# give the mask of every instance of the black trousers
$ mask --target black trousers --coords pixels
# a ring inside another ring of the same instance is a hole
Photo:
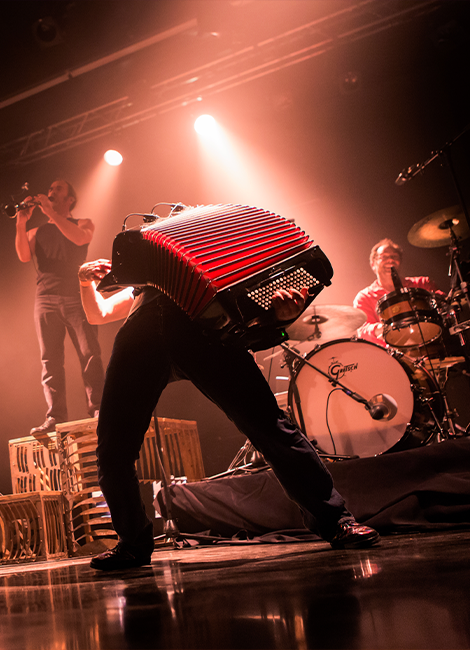
[[[140,496],[135,464],[155,407],[174,370],[183,375],[224,411],[270,465],[289,497],[301,507],[307,527],[329,541],[334,535],[339,521],[354,520],[339,493],[335,490],[331,476],[310,442],[279,408],[272,392],[251,354],[245,350],[222,344],[214,338],[205,334],[174,303],[163,295],[135,310],[118,332],[107,371],[98,424],[98,443],[97,452],[99,483],[110,510],[115,530],[124,542],[144,549],[153,543],[151,524],[146,516]]]

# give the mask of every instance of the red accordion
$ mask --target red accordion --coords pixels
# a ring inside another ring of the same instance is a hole
[[[304,232],[288,219],[259,208],[228,204],[186,208],[175,216],[119,233],[114,240],[112,258],[112,271],[99,283],[98,290],[104,292],[127,286],[153,286],[168,296],[193,319],[201,322],[205,327],[218,333],[223,340],[239,341],[248,348],[259,349],[273,345],[272,340],[263,345],[264,334],[275,326],[271,304],[272,295],[278,289],[309,287],[310,303],[330,281],[333,273],[329,260]],[[277,330],[278,343],[286,338],[285,333]]]

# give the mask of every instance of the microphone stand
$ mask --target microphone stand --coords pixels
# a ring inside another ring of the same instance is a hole
[[[443,158],[450,171],[454,186],[459,198],[459,202],[466,219],[467,225],[470,229],[470,215],[457,176],[451,155],[451,148],[462,136],[470,130],[470,124],[467,124],[465,127],[458,135],[448,142],[440,149],[432,153],[430,157],[424,163],[416,165],[412,172],[407,173],[406,170],[399,175],[403,177],[403,182],[406,182],[422,171],[432,162],[437,158]],[[464,301],[470,310],[470,299],[467,284],[463,278],[460,266],[460,253],[457,236],[454,233],[451,220],[440,225],[443,230],[448,229],[451,240],[450,249],[450,257],[449,276],[451,276],[453,266],[458,280],[458,284],[464,297]],[[462,323],[457,323],[448,330],[451,335],[458,334],[460,343],[464,352],[465,362],[468,371],[470,372],[470,357],[467,349],[468,346],[462,334],[463,331],[470,329],[470,319]],[[455,286],[452,286],[450,293],[450,297],[452,296]]]
[[[165,546],[170,544],[179,549],[178,540],[184,541],[190,539],[203,541],[205,543],[218,540],[218,538],[195,534],[185,533],[181,533],[174,518],[173,520],[171,491],[166,471],[164,467],[162,456],[163,451],[162,438],[160,432],[157,415],[156,407],[153,412],[153,417],[156,440],[156,453],[160,470],[163,495],[163,500],[166,511],[163,535],[155,536],[154,541],[162,542]]]
[[[399,175],[403,177],[403,182],[410,180],[415,176],[423,171],[432,162],[437,158],[443,158],[450,171],[454,186],[459,198],[459,202],[466,219],[467,225],[470,230],[470,216],[463,193],[460,186],[452,159],[451,155],[451,148],[470,128],[469,123],[458,135],[448,142],[440,149],[432,153],[430,158],[423,162],[409,168],[414,170],[408,173],[406,170]],[[443,230],[449,229],[451,241],[451,266],[449,270],[449,275],[453,264],[468,307],[470,308],[470,301],[466,283],[463,280],[460,268],[460,257],[457,237],[453,231],[451,220],[440,225]]]
[[[156,407],[153,412],[153,417],[156,440],[155,439],[156,453],[160,470],[164,504],[166,509],[166,514],[164,526],[164,534],[155,539],[163,539],[165,544],[175,544],[176,540],[180,535],[180,532],[172,515],[172,502],[168,480],[162,457],[163,449],[156,409]]]
[[[356,392],[353,391],[348,388],[338,380],[332,377],[303,357],[304,356],[290,346],[285,342],[279,344],[288,354],[303,362],[303,364],[307,365],[325,377],[334,388],[338,387],[347,395],[356,401],[364,405],[367,410],[371,412],[371,406],[367,400]]]
[[[460,288],[464,297],[464,301],[470,310],[470,300],[467,283],[463,278],[460,266],[460,252],[457,238],[450,224],[449,227],[451,239],[450,252],[449,276],[452,277],[452,271],[455,271],[457,280],[451,290],[448,298],[452,299],[456,287]],[[469,357],[466,348],[466,342],[463,336],[462,332],[470,328],[470,320],[466,321],[461,323],[456,322],[449,330],[450,334],[458,334],[461,346],[464,350],[465,356]]]
[[[470,128],[470,123],[454,139],[444,145],[444,146],[441,150],[437,152],[436,156],[443,156],[450,170],[454,185],[459,198],[459,201],[465,215],[468,227],[470,228],[470,216],[466,204],[455,170],[450,154],[451,148],[455,142],[467,132]]]
[[[468,124],[457,136],[447,143],[440,149],[431,153],[431,156],[425,162],[406,168],[411,171],[404,170],[400,175],[403,179],[400,184],[412,179],[416,175],[423,172],[426,167],[437,158],[442,157],[444,158],[450,170],[453,182],[459,198],[459,201],[466,218],[467,224],[470,229],[470,216],[457,177],[451,158],[450,153],[451,148],[466,132],[470,130],[470,124]]]
[[[289,358],[289,355],[296,357],[322,374],[326,376],[329,381],[336,381],[314,366],[292,348],[287,345],[287,343],[283,343],[279,346],[284,348],[286,362],[292,381],[294,377],[292,359]],[[295,382],[293,385],[293,393],[300,429],[306,436],[306,428],[301,405],[300,395]],[[359,455],[351,455],[329,454],[317,450],[318,456],[332,460],[346,460],[359,458]],[[314,439],[311,439],[312,444],[316,447],[318,442]]]

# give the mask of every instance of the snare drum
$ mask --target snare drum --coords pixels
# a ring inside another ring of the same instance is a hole
[[[322,453],[366,457],[420,446],[429,442],[435,432],[435,420],[433,414],[439,419],[442,414],[442,398],[436,384],[428,372],[399,353],[391,353],[382,347],[375,344],[354,339],[343,339],[329,342],[311,351],[295,370],[289,388],[288,403],[296,423]],[[364,405],[356,401],[306,363],[312,364],[368,401],[379,394],[389,396],[397,403],[397,412],[390,420],[374,420]]]
[[[388,293],[377,302],[377,312],[383,323],[383,333],[386,343],[393,347],[401,349],[415,348],[437,340],[441,334],[442,328],[442,323],[436,302],[431,293],[423,289],[417,288],[406,288],[400,291]]]

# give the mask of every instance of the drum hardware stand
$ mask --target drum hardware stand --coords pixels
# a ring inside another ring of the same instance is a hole
[[[430,412],[435,424],[437,428],[437,432],[430,438],[430,442],[437,435],[438,442],[448,438],[449,436],[445,434],[442,426],[438,419],[434,410],[430,399],[421,397],[420,399],[428,408]],[[445,413],[443,421],[448,423],[449,428],[453,433],[454,429],[454,426],[445,396],[440,388],[440,387],[436,379],[436,385],[444,403]]]
[[[444,405],[443,428],[436,415],[429,400],[425,400],[438,429],[437,435],[439,443],[444,440],[456,438],[459,434],[456,431],[456,427],[461,428],[454,421],[454,415],[449,408],[447,398],[433,367],[431,363],[431,374],[433,377]],[[450,235],[452,240],[451,251],[451,265],[449,269],[449,275],[451,275],[452,264],[455,264],[456,271],[461,281],[461,287],[468,302],[467,283],[463,281],[458,262],[460,253],[457,239],[452,228],[452,223],[445,222],[445,228],[450,230]],[[433,341],[426,342],[421,326],[419,318],[419,311],[416,305],[414,296],[409,295],[409,303],[412,311],[415,315],[416,323],[418,327],[426,354],[427,359],[431,359],[428,353],[427,345]],[[465,341],[461,333],[459,333],[459,338],[467,364],[470,363],[465,348]],[[470,327],[470,321],[467,321],[468,325],[464,326],[460,330],[458,326],[455,327],[457,333]],[[413,364],[427,370],[420,360]],[[394,280],[395,289],[400,293],[402,288],[397,287]],[[467,431],[462,429],[463,435],[467,435]],[[452,327],[449,332],[453,334]]]
[[[454,422],[454,413],[450,410],[446,394],[441,385],[440,381],[431,365],[431,375],[436,383],[437,391],[441,396],[444,408],[444,414],[442,420],[443,427],[437,417],[431,404],[429,399],[422,399],[421,401],[426,403],[430,411],[437,428],[437,442],[441,442],[447,440],[459,437],[459,433],[457,433],[456,428],[461,431],[460,435],[467,435],[466,431]],[[412,363],[422,370],[428,371],[421,360],[417,360]],[[423,345],[426,349],[426,344]]]
[[[450,230],[451,243],[449,247],[449,256],[450,258],[448,276],[452,278],[452,272],[454,269],[458,280],[458,285],[462,291],[468,307],[470,303],[467,284],[464,280],[460,268],[460,250],[457,238],[452,227],[452,220],[448,220],[448,222],[444,222],[440,227],[445,226]],[[452,286],[450,294],[455,290],[456,286]]]
[[[429,374],[433,377],[438,391],[443,401],[444,409],[443,424],[446,426],[443,428],[436,415],[429,399],[421,399],[422,403],[426,404],[438,429],[437,434],[438,442],[449,439],[454,438],[458,435],[455,430],[455,424],[453,420],[453,415],[449,408],[445,393],[442,389],[439,379],[431,362],[431,371]],[[427,359],[431,359],[428,353],[427,345],[432,342],[426,342],[420,324],[416,307],[413,303],[415,299],[410,296],[410,305],[416,316],[416,320],[421,336]],[[413,361],[413,365],[427,372],[427,368],[425,367],[422,359]],[[403,356],[405,353],[400,351],[399,354]]]
[[[452,277],[453,268],[458,280],[449,293],[448,299],[451,300],[456,287],[459,286],[462,291],[466,305],[470,310],[470,302],[467,283],[463,278],[460,266],[460,251],[457,238],[454,233],[451,224],[449,228],[452,241],[450,248],[450,254],[449,277]],[[449,329],[450,335],[458,335],[460,344],[466,364],[467,370],[470,370],[470,356],[468,350],[468,344],[463,334],[464,331],[470,329],[470,319],[459,324],[455,312],[451,315],[453,315],[454,324]]]
[[[461,289],[467,307],[470,308],[470,301],[467,282],[463,278],[460,266],[460,250],[457,238],[450,223],[447,227],[449,228],[451,239],[451,244],[449,248],[449,253],[450,259],[448,276],[452,278],[452,273],[454,270],[458,281],[456,281],[452,287],[448,297],[451,301],[454,292],[457,286]],[[450,334],[458,334],[460,343],[465,352],[464,353],[468,361],[468,356],[466,352],[466,342],[462,332],[470,328],[470,321],[467,320],[466,322],[458,324],[457,322],[449,329]],[[457,321],[456,315],[455,320]]]
[[[245,443],[237,453],[232,462],[231,462],[227,471],[212,478],[217,478],[242,470],[248,470],[267,469],[268,466],[261,453],[257,450],[255,448],[251,442],[247,439]],[[250,453],[251,455],[250,459],[247,463],[247,458]],[[244,461],[244,464],[240,465],[240,461]]]
[[[440,228],[449,230],[451,241],[449,248],[450,261],[448,274],[450,278],[454,269],[457,280],[447,296],[447,300],[451,300],[454,292],[457,286],[461,289],[466,304],[470,309],[470,301],[467,282],[463,278],[460,266],[460,250],[458,240],[453,229],[452,219],[450,219],[440,224]],[[439,431],[439,441],[456,438],[460,435],[469,435],[469,427],[464,429],[454,422],[455,413],[450,410],[445,391],[435,373],[431,363],[432,372],[442,398],[444,406],[444,414],[443,419],[444,429],[438,425]],[[453,312],[454,325],[448,328],[451,335],[458,335],[460,344],[467,369],[470,369],[470,360],[468,350],[468,345],[462,333],[470,328],[470,319],[462,323],[458,323],[456,314]],[[455,173],[450,163],[450,157],[446,155],[454,178],[464,211],[468,223],[470,224],[469,217],[457,183],[455,179]]]
[[[445,388],[441,387],[441,383],[437,380],[437,385],[443,401],[444,407],[443,423],[445,426],[446,431],[440,429],[440,441],[457,438],[463,436],[468,436],[470,432],[469,427],[465,429],[455,422],[454,419],[456,414],[455,411],[450,409],[446,393]]]

